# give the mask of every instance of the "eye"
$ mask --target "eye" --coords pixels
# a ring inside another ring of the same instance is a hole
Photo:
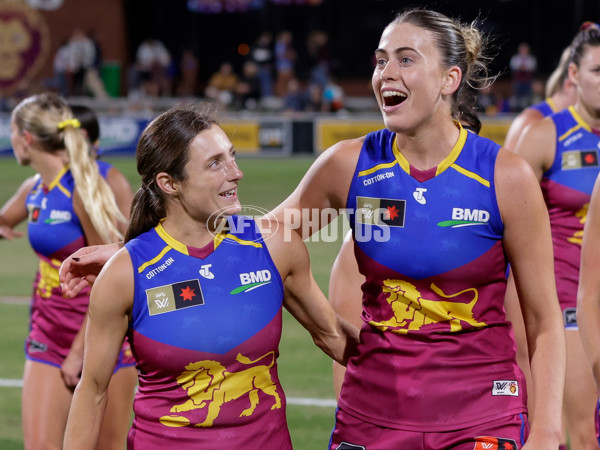
[[[212,161],[211,161],[208,166],[209,168],[214,169],[219,167],[221,163],[221,161],[217,159]]]
[[[387,60],[383,58],[377,58],[375,64],[375,66],[378,68],[382,68],[386,66]]]
[[[403,64],[408,64],[413,61],[412,60],[411,58],[405,56],[400,58],[400,63]]]
[[[230,154],[230,158],[233,160],[237,159],[236,158],[236,152],[234,149]]]

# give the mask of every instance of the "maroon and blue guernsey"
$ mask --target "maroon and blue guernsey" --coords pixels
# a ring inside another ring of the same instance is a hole
[[[281,333],[283,292],[282,281],[254,221],[249,217],[234,216],[229,218],[229,231],[217,235],[214,242],[201,249],[189,247],[171,237],[160,225],[125,244],[132,258],[135,274],[135,293],[129,337],[139,372],[139,389],[134,402],[135,417],[128,438],[128,447],[147,450],[172,448],[183,449],[219,449],[230,448],[259,449],[290,449],[291,445],[285,414],[285,397],[278,378],[276,361]]]
[[[411,166],[398,150],[393,132],[385,129],[366,135],[348,197],[355,243],[355,253],[360,270],[364,274],[361,340],[358,355],[350,360],[339,403],[340,410],[363,421],[387,428],[424,432],[441,432],[459,429],[526,412],[526,396],[523,375],[516,363],[514,338],[503,308],[507,265],[502,243],[504,230],[495,193],[494,172],[499,145],[461,129],[459,139],[450,154],[435,169],[420,171]]]
[[[46,187],[39,178],[25,200],[28,213],[28,237],[31,245],[40,260],[33,288],[33,296],[31,305],[30,332],[26,341],[25,350],[27,358],[59,367],[69,352],[73,341],[83,322],[89,302],[89,288],[84,289],[74,298],[64,298],[60,287],[58,270],[61,264],[70,254],[87,245],[82,227],[73,207],[74,178],[66,165],[50,184]],[[117,367],[134,364],[127,343],[120,355]],[[104,178],[112,166],[104,162],[98,162],[100,173]]]
[[[550,217],[554,247],[555,269],[558,295],[567,328],[573,328],[577,326],[575,313],[583,231],[593,187],[599,172],[598,152],[600,145],[600,137],[582,120],[572,106],[550,117],[555,124],[557,136],[555,157],[552,166],[543,175],[541,184]]]

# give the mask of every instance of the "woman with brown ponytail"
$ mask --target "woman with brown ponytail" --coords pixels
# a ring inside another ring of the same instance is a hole
[[[127,222],[132,195],[130,186],[120,173],[106,163],[97,164],[92,146],[79,121],[64,101],[55,95],[41,94],[24,99],[12,112],[11,141],[18,164],[30,166],[38,174],[22,186],[0,211],[0,224],[7,230],[28,219],[28,240],[39,258],[39,266],[33,288],[29,334],[25,346],[26,358],[22,399],[22,417],[26,449],[62,449],[63,436],[74,387],[79,380],[83,358],[83,336],[84,322],[89,300],[89,288],[70,300],[64,297],[58,281],[58,267],[67,256],[83,246],[117,241],[122,238]],[[124,345],[111,382],[110,413],[104,423],[102,437],[97,448],[120,449],[124,446],[137,376],[128,345]]]

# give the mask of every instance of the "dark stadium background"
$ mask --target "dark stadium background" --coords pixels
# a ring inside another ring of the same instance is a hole
[[[200,76],[205,79],[218,68],[220,62],[227,59],[239,65],[242,59],[235,51],[240,43],[252,44],[259,32],[266,30],[276,33],[284,28],[293,31],[301,65],[307,35],[311,30],[318,29],[329,32],[331,53],[336,61],[335,75],[342,79],[369,78],[371,73],[371,56],[384,25],[392,19],[394,13],[408,6],[426,6],[468,22],[478,18],[482,24],[482,28],[493,35],[497,54],[492,67],[496,72],[507,72],[508,62],[519,42],[525,41],[531,45],[533,54],[538,57],[539,74],[549,74],[556,65],[562,49],[567,46],[582,22],[587,20],[600,21],[600,0],[443,0],[424,2],[411,2],[395,0],[323,0],[319,6],[287,6],[266,2],[261,10],[242,13],[201,14],[188,11],[186,0],[124,0],[129,55],[131,59],[140,42],[148,35],[161,39],[177,57],[184,46],[194,49],[200,61]]]

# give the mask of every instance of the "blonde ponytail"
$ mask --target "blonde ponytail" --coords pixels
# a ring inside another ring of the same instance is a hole
[[[119,209],[114,194],[106,181],[100,174],[91,149],[91,144],[81,129],[79,120],[75,119],[71,110],[61,98],[54,94],[41,94],[26,98],[15,107],[12,114],[18,129],[22,132],[26,130],[36,137],[36,140],[44,151],[52,153],[67,149],[69,157],[70,169],[74,179],[77,191],[96,231],[104,242],[108,243],[120,240],[124,237],[117,227],[119,223],[126,224],[127,220]]]
[[[97,164],[90,151],[90,143],[81,130],[68,126],[63,130],[65,146],[69,155],[70,169],[74,179],[77,191],[96,231],[105,243],[108,243],[124,239],[117,226],[118,222],[126,225],[127,221],[119,209],[113,192],[104,178],[100,175]]]

